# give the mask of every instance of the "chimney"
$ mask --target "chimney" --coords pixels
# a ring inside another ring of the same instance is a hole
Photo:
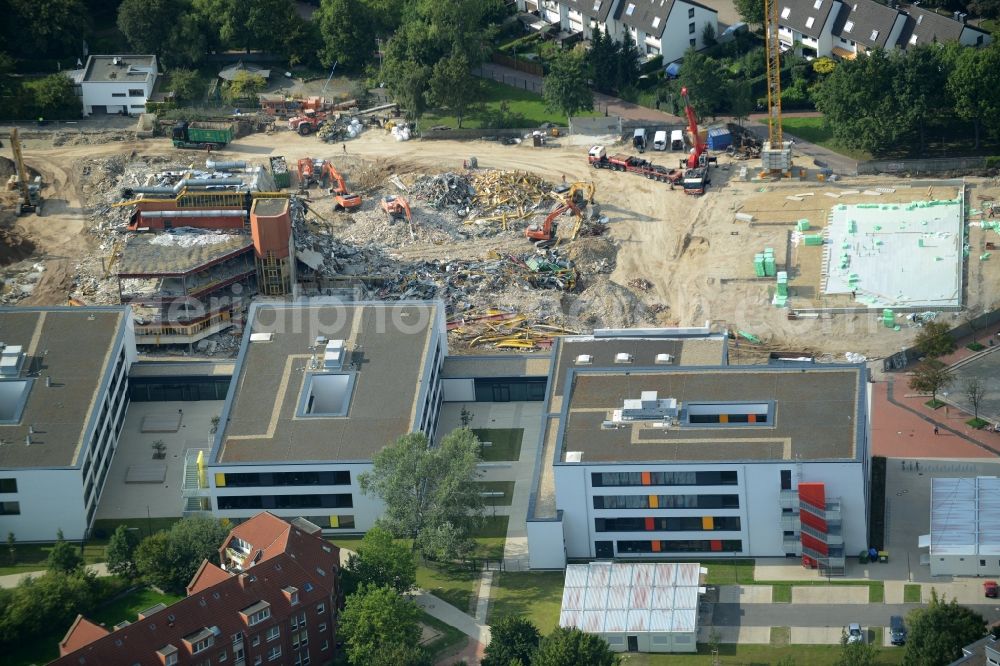
[[[241,589],[245,590],[247,583],[247,574],[243,573],[238,575],[238,579]]]

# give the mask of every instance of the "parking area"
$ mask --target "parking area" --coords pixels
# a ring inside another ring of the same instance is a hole
[[[987,352],[959,364],[954,368],[955,380],[949,391],[945,392],[944,399],[971,414],[975,413],[972,404],[966,393],[965,386],[969,380],[977,379],[982,383],[983,393],[979,408],[979,417],[996,424],[1000,422],[1000,353],[996,353],[999,348],[994,347]]]
[[[96,519],[114,519],[148,517],[178,517],[182,515],[184,503],[180,490],[182,482],[185,450],[192,448],[209,448],[212,424],[212,419],[221,413],[223,401],[201,401],[197,402],[134,402],[129,405],[124,425],[96,515]],[[154,458],[153,443],[162,442],[163,458]]]

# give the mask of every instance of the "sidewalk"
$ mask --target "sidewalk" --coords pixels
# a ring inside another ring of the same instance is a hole
[[[38,570],[0,576],[0,588],[14,588],[24,579],[30,577],[39,577],[45,573],[45,569],[43,568]],[[93,572],[99,577],[109,576],[106,563],[96,563],[87,565],[87,569]]]

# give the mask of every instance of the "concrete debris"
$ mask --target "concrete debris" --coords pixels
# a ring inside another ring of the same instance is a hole
[[[213,230],[206,230],[189,227],[183,227],[155,235],[149,242],[152,245],[168,247],[190,247],[223,243],[233,240],[233,234],[218,233]]]
[[[639,291],[650,291],[653,287],[653,283],[650,281],[643,278],[635,278],[627,282],[628,286]]]

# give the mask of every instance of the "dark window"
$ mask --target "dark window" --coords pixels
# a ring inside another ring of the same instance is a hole
[[[693,19],[695,14],[695,9],[693,8],[689,8],[688,11],[688,17],[689,19]]]
[[[126,93],[112,93],[111,96],[115,98],[122,98],[126,97]]]
[[[985,567],[986,565],[986,561],[983,559],[981,559],[980,562],[980,566]]]
[[[781,490],[791,490],[792,487],[791,482],[791,470],[780,470],[780,486]]]
[[[622,487],[647,485],[652,486],[691,486],[734,485],[738,483],[737,471],[685,471],[683,472],[612,472],[592,473],[592,487]]]
[[[595,532],[648,531],[740,531],[740,518],[736,516],[715,516],[709,521],[697,516],[691,517],[633,517],[611,518],[595,518]]]
[[[613,543],[612,541],[595,541],[595,556],[598,558],[611,558],[614,556]]]
[[[350,471],[301,471],[303,472],[225,473],[225,486],[230,487],[253,487],[286,486],[333,485],[350,485]]]
[[[793,530],[785,530],[787,531],[783,531],[783,536],[787,536],[790,537],[795,535],[793,534],[795,534]]]
[[[693,22],[689,24],[689,34],[694,34],[696,30],[696,24]]]
[[[13,478],[4,478],[0,480],[0,493],[14,493],[18,492],[17,487],[17,480]]]
[[[248,496],[234,495],[219,495],[218,500],[218,510],[259,509],[289,509],[312,508],[353,508],[353,496],[349,494],[304,494],[282,495],[252,495]]]
[[[696,40],[695,38],[691,38],[690,40],[689,38],[689,46],[692,47],[696,47]]]
[[[262,496],[218,496],[218,510],[241,509],[258,509],[263,508]]]
[[[641,509],[652,508],[656,509],[685,508],[739,508],[739,496],[734,494],[719,495],[713,494],[706,494],[702,495],[654,495],[656,506],[651,506],[649,495],[597,496],[593,497],[593,505],[595,509]]]
[[[143,97],[145,92],[141,89],[129,89],[128,94],[131,97]]]
[[[669,553],[692,552],[737,552],[742,550],[741,540],[659,540],[657,541],[617,541],[618,554],[639,553]]]
[[[20,515],[20,509],[19,502],[0,502],[0,515]]]

